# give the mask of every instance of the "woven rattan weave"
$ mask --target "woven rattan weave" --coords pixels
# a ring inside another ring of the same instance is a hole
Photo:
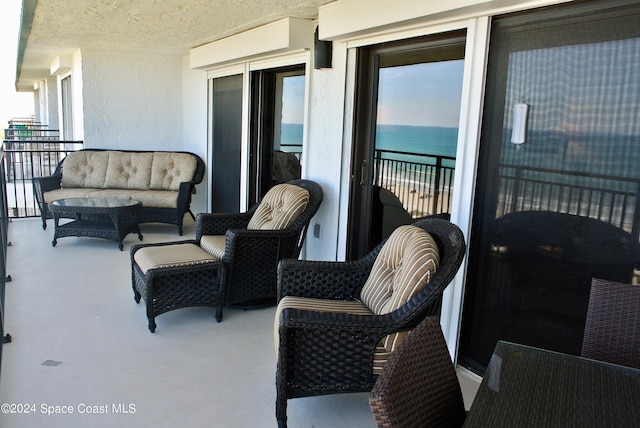
[[[286,408],[288,399],[293,398],[327,394],[370,391],[378,378],[372,372],[372,363],[375,348],[382,338],[394,332],[410,330],[419,324],[425,317],[439,314],[443,291],[454,278],[464,256],[466,247],[462,233],[457,226],[445,220],[427,218],[413,224],[431,233],[438,245],[440,256],[440,266],[428,284],[403,306],[388,314],[371,316],[308,311],[290,308],[283,310],[278,321],[279,342],[276,381],[276,417],[280,427],[286,426]],[[358,261],[346,262],[334,262],[283,260],[279,265],[278,297],[295,296],[325,299],[350,300],[357,299],[383,243]]]
[[[71,198],[54,201],[48,204],[49,210],[52,214],[54,219],[54,234],[52,245],[56,247],[58,238],[73,236],[93,237],[111,240],[117,242],[119,249],[123,249],[123,240],[129,233],[137,233],[139,240],[143,238],[138,225],[138,215],[141,209],[141,203],[134,200],[129,200],[94,198]],[[60,217],[74,218],[72,221],[60,224]]]
[[[369,403],[378,427],[460,428],[466,416],[460,384],[440,326],[439,317],[428,317],[417,326],[400,346],[389,358],[370,395]]]
[[[640,369],[640,286],[593,278],[592,283],[586,321],[581,355],[585,357]]]
[[[138,245],[131,248],[132,284],[136,303],[142,298],[146,304],[150,331],[156,331],[155,316],[174,309],[191,306],[212,306],[217,308],[216,319],[221,321],[224,305],[245,306],[275,304],[277,283],[277,265],[282,258],[298,258],[311,219],[317,211],[322,200],[323,191],[319,185],[309,180],[295,180],[288,183],[307,189],[310,197],[306,208],[289,227],[281,230],[251,230],[245,229],[258,205],[243,213],[233,214],[201,213],[196,216],[196,239],[156,244],[170,249],[171,245],[188,243],[199,245],[203,235],[223,235],[226,240],[224,257],[218,261],[150,269],[144,274],[134,259],[135,252],[151,245]]]
[[[196,216],[196,241],[204,235],[226,235],[225,255],[223,261],[226,268],[225,301],[227,306],[248,306],[268,304],[275,304],[277,283],[277,266],[279,261],[285,258],[298,259],[311,219],[317,211],[323,199],[323,189],[315,182],[308,180],[294,180],[287,183],[305,188],[309,193],[309,201],[305,209],[288,228],[277,230],[248,230],[247,226],[258,205],[258,203],[245,213],[231,214],[201,213]]]
[[[156,329],[155,317],[163,313],[184,307],[203,306],[216,307],[216,319],[219,323],[222,318],[223,302],[224,267],[222,263],[216,261],[194,264],[186,264],[178,266],[166,266],[148,270],[145,274],[135,262],[135,253],[143,248],[154,246],[167,247],[179,243],[187,243],[198,244],[194,239],[177,242],[135,245],[131,247],[130,252],[132,271],[132,286],[136,303],[143,299],[145,303],[149,330],[153,333]]]

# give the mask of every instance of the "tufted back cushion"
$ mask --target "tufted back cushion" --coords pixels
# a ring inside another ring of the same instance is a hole
[[[150,190],[170,190],[177,191],[181,182],[191,181],[197,168],[197,163],[193,156],[185,153],[155,152],[153,155],[153,160],[151,169]]]
[[[377,315],[385,314],[397,310],[428,284],[438,267],[440,259],[437,244],[429,233],[417,226],[405,225],[397,228],[390,236],[377,257],[370,274],[361,292],[361,301]],[[380,342],[380,350],[375,351],[381,356],[381,361],[386,361],[385,351],[390,354],[399,346],[410,332],[402,331],[387,336]]]
[[[370,274],[361,292],[361,299],[374,313],[379,315],[389,313],[399,308],[404,304],[427,284],[436,271],[439,264],[439,251],[436,243],[430,234],[417,226],[405,225],[398,228],[392,233],[377,257]]]
[[[153,153],[141,153],[127,152],[109,151],[109,161],[105,179],[104,188],[117,189],[128,189],[149,190],[151,175],[151,166],[153,158]]]
[[[65,157],[63,165],[62,188],[103,188],[109,159],[109,152],[78,151],[69,154]]]
[[[278,230],[288,228],[304,210],[309,202],[309,192],[304,188],[290,184],[278,184],[271,188],[264,197],[248,224],[247,229],[272,230]]]

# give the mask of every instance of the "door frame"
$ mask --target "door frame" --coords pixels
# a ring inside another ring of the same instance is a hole
[[[481,123],[491,18],[487,15],[467,19],[432,25],[399,28],[395,31],[358,37],[345,41],[346,57],[346,94],[352,94],[345,99],[345,117],[343,137],[342,170],[340,200],[337,259],[346,260],[347,236],[348,209],[350,202],[352,145],[355,120],[356,80],[357,50],[361,47],[413,37],[458,30],[466,30],[465,57],[458,137],[456,169],[451,214],[451,221],[460,227],[465,237],[469,236],[475,188],[478,149]],[[441,324],[452,358],[456,362],[461,319],[467,258],[465,257],[458,273],[448,288],[444,291],[441,315]]]
[[[364,47],[357,51],[356,82],[354,113],[354,124],[350,176],[350,188],[349,217],[347,225],[347,259],[354,260],[367,254],[377,242],[372,242],[375,237],[372,230],[372,207],[374,195],[372,184],[373,180],[375,143],[377,119],[380,60],[385,57],[389,61],[394,61],[394,56],[400,58],[399,65],[406,65],[427,63],[430,61],[423,61],[424,55],[436,57],[438,48],[458,45],[466,42],[465,29],[451,31]],[[418,56],[411,59],[411,52],[419,52]]]

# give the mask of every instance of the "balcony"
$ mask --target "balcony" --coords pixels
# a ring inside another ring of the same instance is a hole
[[[113,242],[88,238],[62,238],[55,248],[51,245],[52,228],[43,231],[38,219],[21,219],[10,222],[9,235],[12,243],[7,255],[7,268],[14,281],[7,285],[5,307],[5,327],[14,340],[4,345],[0,392],[4,403],[36,404],[36,414],[0,414],[0,425],[6,427],[29,426],[180,426],[274,426],[275,366],[272,325],[275,307],[253,310],[226,310],[224,320],[217,324],[212,308],[191,308],[173,311],[157,318],[158,328],[154,335],[147,330],[144,304],[135,304],[132,293],[129,253],[119,251]],[[291,400],[290,413],[291,426],[374,426],[365,395],[322,397],[311,400]],[[145,243],[177,239],[174,229],[163,225],[142,225]],[[42,415],[41,406],[73,406],[74,415]],[[80,414],[83,406],[106,406],[107,414]],[[185,238],[194,235],[193,221],[185,227]],[[125,247],[138,242],[136,235],[128,235]]]
[[[16,404],[16,413],[0,413],[0,427],[36,426],[59,427],[77,426],[110,427],[115,426],[273,426],[275,422],[275,359],[273,345],[273,322],[275,307],[250,310],[226,309],[222,323],[216,323],[214,310],[210,308],[188,308],[169,312],[158,317],[156,334],[148,331],[144,305],[134,303],[128,247],[139,242],[134,233],[125,238],[125,250],[121,252],[113,242],[99,239],[70,237],[59,240],[57,247],[52,246],[53,227],[42,230],[39,218],[29,218],[36,212],[17,205],[15,212],[19,218],[3,218],[7,229],[6,273],[12,280],[6,284],[4,306],[4,333],[10,334],[12,341],[3,345],[0,379],[1,402]],[[333,427],[338,426],[375,426],[368,404],[368,393],[303,398],[290,401],[288,414],[291,426]],[[49,159],[48,150],[14,146],[6,151],[6,163],[15,173],[1,176],[9,178],[6,188],[23,202],[33,174],[43,166],[35,160]],[[174,228],[158,224],[142,224],[144,243],[178,240]],[[478,383],[460,374],[469,407]],[[192,238],[196,232],[193,221],[187,217],[183,239]],[[57,146],[53,152],[51,166],[65,153]]]

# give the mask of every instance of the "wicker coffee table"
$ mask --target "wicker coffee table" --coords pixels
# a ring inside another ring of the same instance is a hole
[[[58,238],[74,236],[96,237],[116,241],[119,245],[121,252],[123,248],[122,240],[130,233],[137,233],[139,240],[143,239],[138,223],[138,212],[142,205],[139,201],[109,198],[72,198],[53,201],[47,205],[53,216],[55,229],[52,245],[56,246]],[[60,217],[72,219],[69,223],[59,224]]]

